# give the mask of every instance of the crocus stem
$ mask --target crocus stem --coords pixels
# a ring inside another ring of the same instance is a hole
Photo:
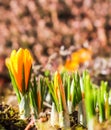
[[[59,124],[60,128],[63,128],[65,124],[64,123],[64,118],[63,111],[60,111],[59,114]]]
[[[21,119],[25,119],[29,117],[30,115],[30,107],[29,98],[28,94],[26,94],[22,96],[19,106],[20,114]]]
[[[80,103],[78,105],[78,122],[82,125],[86,127],[86,113],[84,109],[85,108],[84,104],[84,100],[80,101]]]
[[[54,103],[52,103],[51,116],[50,118],[51,124],[54,128],[56,125],[56,127],[59,126],[59,116]]]

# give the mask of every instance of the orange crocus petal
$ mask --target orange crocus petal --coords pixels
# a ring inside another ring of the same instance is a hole
[[[14,49],[14,51],[12,51],[10,59],[10,65],[13,76],[14,74],[15,80],[19,90],[22,92],[22,77],[23,63],[23,57],[22,59],[23,55],[23,49],[20,48],[17,53]]]
[[[22,68],[21,65],[22,67],[21,62],[23,65],[21,57],[22,53],[22,51],[20,48],[18,52],[17,52],[14,50],[12,51],[10,59],[10,65],[11,71],[14,77],[19,90],[22,92],[22,70],[21,72]]]
[[[83,63],[90,60],[92,55],[92,54],[91,50],[82,48],[83,49],[78,50],[78,51],[71,54],[72,61],[78,62],[79,63]]]
[[[25,79],[25,88],[27,91],[28,84],[30,73],[31,68],[33,59],[32,58],[29,51],[26,49],[24,51],[24,65]]]
[[[90,61],[92,56],[92,54],[91,50],[81,50],[81,56],[80,54],[81,63],[84,63],[86,61]]]
[[[23,75],[23,64],[24,50],[21,48],[20,48],[17,53],[16,56],[16,61],[17,59],[15,67],[16,66],[17,67],[16,70],[17,70],[16,73],[16,78],[19,90],[22,92],[22,78],[24,78]]]
[[[64,88],[61,77],[59,73],[57,73],[57,76],[60,88],[61,98],[62,96],[62,101],[64,109],[65,111],[67,109],[66,106],[67,108],[66,103],[65,92]]]
[[[15,79],[17,85],[20,91],[22,91],[21,87],[20,86],[20,82],[18,82],[19,78],[18,80],[18,60],[16,54],[17,56],[17,54],[15,50],[13,50],[10,57],[10,65],[11,71]]]
[[[80,56],[78,51],[71,54],[71,61],[78,63],[79,63],[80,58],[79,60]]]
[[[20,89],[18,90],[22,91],[23,90],[19,87],[20,85],[19,84],[21,83],[18,82],[17,75],[18,70],[17,67],[18,67],[17,64],[16,51],[14,49],[11,54],[10,58],[7,58],[6,61],[6,65],[13,75],[15,79],[17,85]]]
[[[77,70],[79,66],[78,62],[74,62],[70,60],[67,59],[65,64],[65,68],[70,71],[75,70]]]

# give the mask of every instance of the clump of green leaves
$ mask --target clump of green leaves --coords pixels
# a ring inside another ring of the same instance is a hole
[[[32,85],[30,89],[30,95],[29,93],[30,97],[30,104],[32,109],[32,113],[34,114],[35,119],[37,119],[39,114],[39,113],[43,111],[43,103],[47,94],[47,86],[45,85],[45,81],[43,77],[39,77],[38,81],[37,82],[35,76],[32,84]]]
[[[90,78],[90,77],[89,73],[85,71],[83,74],[83,80],[85,96],[85,104],[87,119],[88,128],[89,130],[91,129],[93,130],[94,128],[95,122],[98,123],[96,122],[102,123],[108,120],[110,120],[111,116],[111,106],[110,102],[111,96],[110,97],[111,93],[110,87],[109,89],[108,87],[108,83],[104,81],[101,81],[100,88],[98,85],[98,87],[94,84],[92,82]]]

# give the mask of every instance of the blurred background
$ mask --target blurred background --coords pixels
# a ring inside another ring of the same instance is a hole
[[[89,69],[94,81],[98,83],[102,79],[109,81],[109,85],[111,81],[111,0],[0,0],[0,95],[4,95],[4,92],[8,86],[9,88],[10,79],[7,70],[5,66],[5,58],[8,57],[13,49],[26,48],[30,50],[35,61],[35,64],[40,66],[35,70],[39,72],[38,68],[47,69],[53,71],[57,69],[61,70],[64,66],[67,70],[72,71],[78,69],[82,70],[85,69]]]

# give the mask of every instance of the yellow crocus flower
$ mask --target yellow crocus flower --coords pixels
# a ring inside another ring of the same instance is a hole
[[[9,59],[8,57],[6,60],[6,66],[7,66],[9,70],[12,74],[13,75],[16,82],[18,88],[21,93],[25,92],[24,91],[26,92],[28,87],[29,78],[32,65],[33,60],[31,55],[29,51],[26,49],[24,49],[20,48],[16,53],[16,50],[13,50]],[[23,82],[24,80],[24,84]]]

